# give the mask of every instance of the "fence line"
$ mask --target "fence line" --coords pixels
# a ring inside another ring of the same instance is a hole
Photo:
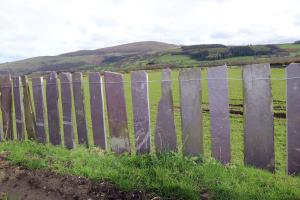
[[[169,82],[178,82],[182,81],[186,82],[193,81],[212,80],[232,80],[241,81],[244,79],[240,78],[231,78],[227,77],[229,78],[212,78],[194,79],[180,80],[176,79],[162,80],[148,80],[147,83],[154,83]],[[100,82],[94,81],[96,82],[91,82],[84,80],[82,80],[82,82],[73,81],[73,83],[84,83],[86,82],[90,84],[103,84],[107,83],[109,84],[128,83],[132,83],[132,81],[113,82]],[[300,77],[294,77],[290,78],[257,78],[252,80],[264,80],[279,81],[283,81],[296,79],[300,79]],[[11,88],[15,88],[19,86],[1,86],[4,88],[8,87]],[[145,81],[134,81],[137,83],[146,83]],[[58,84],[70,84],[67,82],[61,82]],[[36,85],[32,84],[32,87],[39,86],[37,85]],[[50,85],[56,83],[47,83]],[[17,77],[11,77],[14,78],[19,78]],[[61,72],[64,73],[66,72]],[[213,68],[212,66],[211,68]]]
[[[49,142],[54,145],[60,145],[63,137],[65,146],[70,149],[74,148],[74,120],[76,121],[79,144],[89,145],[86,116],[85,103],[89,103],[91,109],[92,129],[94,145],[98,146],[103,149],[111,148],[115,153],[131,152],[131,146],[129,138],[128,123],[124,89],[124,83],[130,83],[132,96],[133,118],[133,123],[135,139],[135,148],[137,153],[150,153],[150,130],[149,83],[161,83],[162,92],[158,107],[155,128],[154,143],[156,153],[177,150],[177,137],[174,119],[172,81],[178,81],[180,92],[180,108],[181,114],[183,155],[196,155],[203,154],[202,94],[201,81],[208,80],[208,90],[212,151],[212,156],[224,164],[231,163],[231,157],[228,85],[228,80],[236,80],[243,81],[244,101],[244,147],[244,164],[273,171],[275,167],[274,156],[274,121],[272,104],[271,81],[286,81],[287,100],[287,174],[300,173],[300,91],[300,64],[291,64],[286,68],[286,78],[270,78],[270,64],[244,65],[241,78],[231,78],[227,76],[227,66],[212,67],[208,69],[207,78],[201,78],[200,68],[185,69],[180,71],[178,79],[171,79],[171,69],[162,69],[162,80],[148,80],[148,76],[146,71],[131,72],[131,81],[124,81],[120,73],[104,72],[104,81],[98,72],[90,72],[88,81],[90,92],[90,102],[84,102],[83,83],[82,73],[61,73],[59,79],[56,72],[51,72],[46,79],[46,88],[44,92],[43,77],[32,78],[32,89],[34,102],[31,101],[31,95],[27,76],[13,78],[8,74],[3,75],[1,83],[1,107],[3,115],[3,125],[4,135],[0,134],[0,139],[13,139],[12,125],[12,102],[14,102],[16,127],[18,140],[24,140],[25,127],[28,138],[43,143],[47,141],[45,121],[45,114],[44,101],[46,101],[48,121]],[[109,135],[106,131],[104,97],[106,101]],[[59,88],[61,91],[62,117],[59,113]],[[75,106],[75,119],[72,115],[72,102]],[[63,122],[62,130],[60,126],[61,117]],[[105,97],[103,91],[103,84],[105,88]]]

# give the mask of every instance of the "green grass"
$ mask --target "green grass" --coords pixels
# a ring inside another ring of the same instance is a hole
[[[175,124],[177,133],[178,154],[156,157],[154,153],[154,137],[157,109],[158,104],[161,94],[161,70],[154,70],[148,71],[149,79],[149,86],[151,125],[151,133],[152,155],[141,157],[136,155],[116,157],[109,153],[104,155],[94,148],[88,149],[79,148],[70,152],[61,148],[45,147],[31,143],[11,143],[1,144],[0,150],[7,149],[13,151],[10,158],[13,162],[33,167],[37,166],[44,167],[48,166],[55,170],[83,175],[95,179],[108,179],[127,189],[138,188],[150,189],[165,197],[177,195],[190,199],[196,199],[201,191],[207,189],[211,190],[215,196],[221,199],[231,198],[242,199],[243,191],[246,199],[271,199],[275,198],[282,199],[295,199],[296,195],[300,199],[299,192],[296,185],[299,189],[299,177],[294,178],[285,176],[286,166],[286,119],[274,118],[275,132],[275,164],[276,176],[260,170],[247,168],[243,166],[243,116],[230,114],[232,164],[228,167],[223,167],[211,160],[211,145],[209,113],[203,111],[204,151],[204,164],[197,165],[189,159],[181,158],[181,130],[179,88],[178,76],[179,70],[175,68],[172,72],[172,80]],[[231,67],[228,72],[230,110],[242,111],[241,105],[243,101],[242,85],[241,76],[241,67]],[[285,77],[284,69],[271,69],[273,103],[275,113],[285,113],[285,81],[281,79]],[[130,73],[124,73],[124,84],[130,139],[133,153],[135,149],[134,144],[133,119],[130,83]],[[84,76],[84,88],[87,124],[90,144],[93,142],[89,98],[88,78]],[[202,108],[208,108],[208,96],[207,69],[202,69]],[[76,164],[70,169],[65,168],[62,163],[69,159]],[[186,173],[179,170],[179,166],[173,166],[172,161],[187,169]],[[128,172],[135,174],[128,178]],[[106,119],[106,127],[108,132],[108,124]],[[109,145],[109,133],[107,137]],[[72,115],[75,116],[75,110]],[[105,114],[107,114],[105,106]]]
[[[24,166],[31,169],[36,169],[47,168],[64,174],[69,173],[80,176],[84,176],[94,180],[108,180],[113,182],[125,190],[137,189],[148,190],[152,191],[165,198],[178,197],[191,200],[200,198],[200,193],[207,192],[216,199],[300,199],[300,177],[290,177],[278,174],[272,174],[262,170],[234,165],[230,165],[225,167],[211,159],[203,159],[200,157],[187,158],[177,154],[167,154],[158,156],[154,155],[145,155],[141,156],[131,155],[116,156],[112,154],[103,152],[96,148],[92,148],[88,149],[80,147],[70,151],[60,147],[55,147],[48,145],[42,145],[32,142],[27,141],[22,143],[14,142],[5,142],[0,144],[0,151],[10,151],[11,153],[8,158],[12,163]]]

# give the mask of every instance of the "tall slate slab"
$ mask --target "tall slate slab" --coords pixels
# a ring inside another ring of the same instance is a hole
[[[15,121],[16,123],[17,139],[21,141],[25,139],[24,128],[24,120],[23,109],[22,105],[20,88],[21,84],[21,77],[19,76],[15,77],[13,77],[13,94],[14,98],[15,116],[16,120]]]
[[[183,151],[184,155],[196,155],[203,154],[203,140],[202,121],[201,98],[201,69],[189,69],[181,70],[179,75],[180,89],[180,99],[181,115],[182,133]]]
[[[211,133],[212,151],[212,156],[216,159],[220,161],[221,163],[225,164],[229,163],[231,159],[230,146],[230,116],[229,112],[228,91],[227,70],[227,66],[221,66],[217,67],[212,67],[208,68],[208,76],[207,74],[208,82],[208,90],[209,101],[210,121]]]
[[[126,152],[130,152],[130,147],[128,127],[126,107],[125,100],[124,91],[123,78],[121,74],[117,73],[109,72],[104,73],[105,84],[106,100],[108,116],[109,125],[111,141],[112,150],[116,153],[120,154]]]
[[[46,93],[47,107],[48,119],[49,137],[50,143],[54,145],[61,145],[60,120],[58,106],[58,101],[59,95],[58,91],[57,78],[57,73],[55,72],[51,72],[47,78],[46,81]]]
[[[106,134],[104,116],[104,108],[103,93],[102,80],[99,73],[97,72],[90,72],[89,75],[89,81],[90,97],[91,113],[92,125],[94,141],[94,145],[101,147],[102,149],[106,149]]]
[[[61,89],[62,113],[63,111],[63,125],[64,139],[64,143],[66,148],[70,149],[74,148],[74,131],[73,126],[72,107],[72,75],[69,73],[61,73],[60,75]]]
[[[33,106],[30,94],[29,85],[27,76],[22,76],[22,80],[23,94],[23,99],[24,113],[26,129],[28,139],[33,140],[37,140],[36,126],[34,113],[33,108]]]
[[[88,145],[88,137],[86,121],[85,112],[84,98],[83,87],[83,77],[81,72],[75,72],[72,77],[73,88],[73,92],[75,109],[76,123],[77,127],[78,139],[78,143],[81,144],[85,144],[87,147]]]
[[[286,72],[286,102],[287,132],[287,174],[300,174],[300,77],[300,63],[287,65]]]
[[[161,153],[169,151],[176,151],[177,148],[176,141],[177,143],[176,134],[174,119],[173,104],[172,89],[171,74],[171,70],[169,69],[163,69],[162,74],[162,79],[161,83],[162,89],[162,94],[161,98],[159,102],[158,109],[155,134],[155,143],[156,151],[157,153]]]
[[[144,71],[136,71],[131,73],[131,81],[132,101],[133,113],[134,123],[135,141],[136,149],[137,153],[150,153],[150,116],[149,105],[148,82],[148,74]]]
[[[244,161],[246,165],[251,165],[260,168],[269,170],[274,172],[274,131],[273,112],[271,88],[270,75],[270,64],[256,64],[254,65],[247,65],[243,67],[244,102],[244,130],[245,134],[244,143],[244,149],[245,153],[244,157]]]
[[[43,77],[35,77],[33,78],[32,79],[32,88],[34,100],[35,110],[36,123],[37,141],[41,143],[46,143],[46,134],[45,129],[44,110],[44,96],[43,81]]]
[[[2,113],[3,129],[3,139],[8,140],[13,140],[14,138],[13,131],[12,112],[12,81],[10,73],[8,73],[6,74],[1,76],[1,109]]]

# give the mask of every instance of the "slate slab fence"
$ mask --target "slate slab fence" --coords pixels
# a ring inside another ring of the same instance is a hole
[[[55,72],[51,72],[46,79],[46,90],[44,90],[43,77],[32,78],[32,90],[30,90],[27,76],[12,78],[9,73],[1,75],[1,107],[3,123],[3,130],[0,134],[0,140],[14,140],[13,127],[15,122],[17,140],[25,140],[25,129],[28,139],[36,140],[41,143],[46,143],[49,134],[49,142],[54,145],[60,145],[64,143],[65,147],[71,149],[75,147],[74,130],[77,129],[79,144],[89,145],[85,111],[86,103],[90,104],[92,129],[94,145],[98,146],[103,149],[111,148],[113,152],[120,154],[131,151],[131,145],[135,145],[136,154],[149,154],[152,146],[157,153],[172,151],[178,151],[177,143],[182,142],[182,154],[191,156],[203,154],[202,103],[201,69],[182,69],[178,77],[180,93],[180,109],[182,130],[176,130],[175,126],[173,105],[171,69],[162,69],[161,87],[162,91],[159,103],[154,133],[154,146],[150,144],[150,116],[148,80],[147,71],[136,71],[131,73],[131,85],[134,133],[134,142],[130,142],[123,79],[122,74],[111,72],[105,72],[102,78],[98,72],[89,72],[88,77],[90,93],[89,102],[84,102],[83,77],[81,72],[71,73],[61,73],[59,77]],[[257,64],[244,66],[242,71],[243,79],[244,109],[244,164],[253,166],[271,171],[275,170],[274,147],[274,125],[270,73],[270,64]],[[208,67],[208,91],[210,116],[211,148],[212,156],[224,164],[231,163],[230,129],[227,66]],[[290,64],[286,69],[287,151],[287,174],[300,173],[300,64]],[[182,141],[176,141],[176,133],[182,133]],[[75,120],[72,114],[72,101],[75,106]],[[105,110],[107,110],[108,128],[105,122],[106,117]],[[63,107],[61,117],[59,113],[59,106]],[[47,126],[45,118],[46,114],[48,119]],[[62,117],[62,127],[59,124]],[[61,95],[61,102],[59,102],[59,95]]]

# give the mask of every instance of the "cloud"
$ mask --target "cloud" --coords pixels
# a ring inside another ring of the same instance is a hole
[[[0,62],[4,62],[14,60],[43,55],[53,55],[83,49],[94,49],[124,43],[147,40],[153,40],[179,44],[219,43],[230,44],[243,44],[272,43],[284,41],[291,41],[300,35],[299,17],[294,17],[300,15],[300,0],[287,0],[283,3],[275,0],[254,0],[250,1],[242,0],[175,0],[171,1],[165,0],[115,0],[111,1],[101,0],[42,0],[0,0],[0,53]]]

